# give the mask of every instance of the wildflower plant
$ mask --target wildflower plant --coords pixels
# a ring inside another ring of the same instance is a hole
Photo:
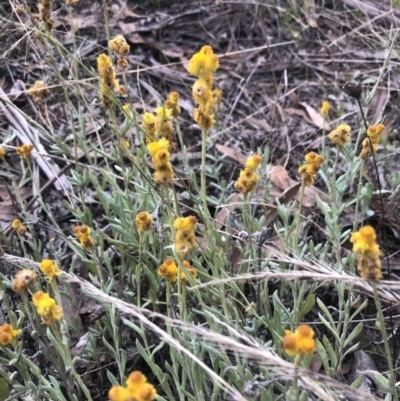
[[[279,164],[281,155],[272,153],[266,143],[281,131],[275,115],[267,109],[254,110],[255,115],[264,110],[272,132],[255,132],[250,143],[234,136],[249,123],[260,123],[249,114],[230,125],[231,112],[243,102],[238,95],[234,103],[227,80],[236,72],[229,68],[231,53],[219,58],[209,44],[191,52],[187,71],[180,65],[169,66],[174,84],[163,93],[164,85],[152,86],[141,76],[160,67],[136,68],[129,53],[135,36],[116,35],[104,6],[105,28],[104,47],[88,54],[79,34],[60,40],[60,29],[53,29],[64,9],[52,2],[40,1],[39,15],[24,16],[32,22],[23,28],[40,39],[37,54],[47,61],[42,80],[26,88],[39,114],[35,116],[12,101],[7,102],[35,129],[50,157],[39,148],[37,158],[32,158],[33,146],[19,138],[18,154],[30,163],[20,163],[24,174],[19,181],[13,168],[6,171],[19,219],[0,234],[6,254],[0,256],[0,288],[4,322],[0,321],[0,392],[4,381],[13,392],[5,397],[31,393],[36,399],[70,401],[105,399],[123,401],[244,399],[271,399],[304,400],[311,397],[339,400],[348,396],[360,400],[370,396],[334,380],[347,358],[364,343],[367,328],[363,325],[361,311],[374,300],[390,374],[376,376],[383,389],[396,399],[395,379],[381,301],[397,299],[387,291],[381,267],[385,249],[371,225],[376,217],[367,222],[374,183],[367,168],[372,155],[383,161],[381,139],[385,126],[367,120],[358,128],[356,114],[345,114],[351,101],[342,94],[331,94],[312,122],[324,131],[322,150],[318,130],[316,142],[298,141],[284,160],[291,179],[301,180],[275,199],[277,185],[262,170],[268,159]],[[35,171],[37,159],[64,163],[54,182],[66,174],[71,188],[64,188],[60,202],[52,202],[54,180],[46,183]],[[353,82],[345,88],[362,106],[367,118],[372,93]],[[218,154],[216,145],[221,142],[253,155],[248,158]],[[62,102],[63,130],[55,122],[56,106],[46,109],[45,101],[50,97]],[[315,352],[323,364],[317,375],[307,369]],[[243,159],[243,166],[237,174],[225,166]],[[33,183],[33,197],[26,199],[23,187]],[[252,85],[251,75],[244,78],[240,93]],[[354,221],[342,223],[354,206]],[[66,213],[60,217],[54,210],[65,206]],[[280,111],[282,97],[277,92],[276,103]],[[201,154],[197,160],[196,146],[201,143]]]

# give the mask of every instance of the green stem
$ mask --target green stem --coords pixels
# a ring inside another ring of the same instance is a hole
[[[201,163],[201,195],[203,206],[203,215],[204,221],[206,228],[209,233],[211,232],[210,216],[208,208],[207,200],[206,183],[206,161],[207,139],[207,130],[205,126],[202,126],[202,140]]]
[[[372,282],[371,284],[373,288],[374,293],[374,297],[377,310],[377,313],[379,321],[379,327],[381,332],[384,345],[384,348],[388,364],[389,374],[389,379],[392,395],[395,401],[399,401],[398,395],[395,383],[395,378],[392,360],[392,357],[388,341],[384,318],[383,314],[380,300],[377,288],[376,282]]]
[[[302,181],[300,192],[299,208],[295,218],[295,246],[298,251],[298,244],[300,232],[300,219],[302,211],[303,202],[304,198],[305,188],[306,186],[304,178]]]
[[[362,183],[362,179],[364,167],[364,160],[362,160],[362,163],[360,169],[359,176],[359,180],[357,192],[355,209],[355,213],[353,226],[353,230],[354,232],[357,231],[358,219],[358,213],[361,195]]]

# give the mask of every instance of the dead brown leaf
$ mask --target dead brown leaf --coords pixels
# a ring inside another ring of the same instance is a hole
[[[224,205],[219,211],[215,217],[217,230],[219,230],[225,225],[225,221],[231,211],[232,212],[237,206],[240,198],[240,194],[235,194],[231,199],[228,204]]]
[[[247,160],[247,156],[238,151],[237,150],[224,145],[218,144],[216,144],[216,149],[221,153],[238,162],[242,164],[244,166]]]
[[[314,125],[321,129],[324,127],[324,120],[322,116],[319,111],[318,111],[314,108],[308,104],[304,102],[299,102],[299,104],[305,108],[312,123]]]

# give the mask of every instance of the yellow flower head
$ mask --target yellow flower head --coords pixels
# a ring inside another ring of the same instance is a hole
[[[285,335],[282,341],[282,347],[288,355],[311,355],[315,351],[315,347],[314,332],[309,325],[299,325],[295,332],[293,333],[287,330]]]
[[[223,93],[224,92],[220,89],[215,88],[212,92],[213,93],[214,101],[214,108],[218,110],[222,102]]]
[[[111,106],[113,98],[113,92],[115,91],[120,92],[120,95],[122,95],[124,91],[123,87],[120,87],[116,78],[116,74],[111,60],[106,54],[100,54],[97,60],[98,68],[100,79],[100,98],[104,107],[108,107]]]
[[[178,103],[179,99],[179,94],[176,92],[171,92],[166,102],[165,103],[165,107],[170,110],[171,113],[174,118],[176,118],[180,115],[181,111],[180,107]]]
[[[197,271],[195,268],[191,267],[189,262],[185,260],[182,262],[184,267],[185,267],[186,271],[182,272],[181,275],[182,280],[187,280],[187,272],[194,278],[198,277],[197,276]]]
[[[19,219],[14,219],[11,225],[11,226],[16,232],[18,236],[22,236],[26,233],[27,229],[22,223]]]
[[[194,230],[198,222],[197,218],[194,216],[186,216],[188,217],[180,218],[176,218],[174,222],[174,227],[178,230]]]
[[[325,118],[326,118],[330,110],[331,106],[329,102],[328,101],[324,101],[322,102],[321,111],[320,109],[321,115]]]
[[[219,68],[219,63],[218,56],[213,53],[211,46],[206,45],[197,53],[193,55],[189,63],[188,72],[192,75],[208,80],[212,74]]]
[[[197,218],[194,216],[187,216],[189,217],[175,219],[174,223],[174,227],[177,231],[175,237],[175,249],[178,254],[183,255],[187,253],[191,250],[195,243],[195,237],[194,230],[197,224]]]
[[[0,327],[0,345],[4,346],[8,345],[13,342],[14,338],[16,338],[21,332],[21,330],[15,330],[10,324],[6,323],[1,326]]]
[[[135,223],[137,229],[141,232],[151,231],[153,224],[153,220],[151,216],[148,212],[141,212],[136,216]]]
[[[255,169],[260,165],[262,160],[261,156],[257,155],[253,155],[247,159],[245,167],[240,173],[239,178],[234,184],[235,188],[242,194],[246,194],[252,191],[256,186],[259,180],[259,175],[255,173]]]
[[[80,242],[81,246],[86,250],[89,251],[93,249],[94,243],[93,237],[91,235],[91,230],[88,226],[84,225],[80,226],[75,226],[73,230],[75,234]]]
[[[43,259],[39,266],[39,267],[42,272],[43,273],[51,280],[55,279],[58,276],[62,274],[57,264],[52,261],[53,260],[47,259]]]
[[[153,385],[147,382],[147,378],[139,371],[136,371],[131,373],[127,379],[126,383],[126,387],[118,386],[113,386],[110,390],[108,394],[110,401],[153,401],[156,396],[156,391]]]
[[[195,101],[200,105],[205,108],[207,104],[212,104],[213,102],[213,95],[209,85],[208,84],[204,79],[198,79],[194,84],[192,89],[192,93]]]
[[[157,154],[157,152],[161,150],[165,150],[168,151],[169,147],[169,141],[164,138],[160,138],[157,142],[152,142],[148,144],[148,150],[152,158],[153,157]]]
[[[32,154],[32,151],[34,148],[33,144],[24,144],[21,146],[16,148],[16,152],[21,156],[26,159],[30,159]]]
[[[345,124],[341,124],[343,125],[340,125],[328,135],[328,136],[334,144],[335,144],[339,146],[343,146],[350,140],[350,136],[349,134],[351,130],[350,126]]]
[[[129,53],[130,47],[123,36],[124,35],[117,35],[115,38],[109,41],[109,48],[120,56],[125,56]]]
[[[372,155],[372,153],[377,152],[380,139],[381,135],[386,127],[383,124],[379,124],[375,126],[373,125],[368,127],[367,134],[368,138],[365,138],[362,143],[362,149],[360,154],[360,158],[365,159]]]
[[[63,311],[61,307],[57,305],[55,300],[47,293],[43,293],[42,291],[37,291],[32,297],[33,304],[36,306],[38,314],[40,315],[43,323],[47,325],[51,325],[55,322],[53,321],[62,319],[63,315]]]
[[[6,153],[3,147],[0,147],[0,160],[4,159],[5,153]]]
[[[353,251],[357,253],[358,267],[361,277],[367,280],[375,281],[380,280],[382,276],[379,245],[376,242],[376,234],[374,228],[370,226],[364,226],[358,232],[352,233],[350,240],[353,244]]]
[[[33,271],[28,269],[25,269],[18,271],[14,278],[12,290],[18,293],[22,293],[26,292],[28,288],[36,282],[37,274]]]
[[[159,122],[163,121],[167,121],[172,119],[172,115],[171,110],[166,107],[162,106],[158,106],[160,107],[157,107],[155,112],[157,119]]]
[[[254,170],[259,167],[262,161],[262,157],[256,154],[249,157],[246,162],[245,167],[247,167]]]
[[[163,264],[159,266],[158,271],[158,275],[165,278],[169,281],[172,282],[176,282],[177,280],[178,268],[173,260],[169,258],[165,260]]]
[[[39,103],[43,101],[50,96],[51,93],[46,84],[42,81],[39,80],[35,82],[33,86],[29,88],[27,92],[29,96],[31,96],[33,101],[36,103]]]
[[[162,138],[156,142],[152,142],[148,144],[148,149],[151,156],[156,170],[153,176],[156,182],[162,185],[167,185],[172,183],[174,176],[172,166],[170,162],[170,158],[169,149],[170,143],[166,138]]]
[[[310,152],[305,155],[305,159],[306,163],[299,167],[298,171],[302,176],[304,182],[307,186],[311,185],[315,182],[316,176],[324,160],[323,156],[319,155],[314,152]]]

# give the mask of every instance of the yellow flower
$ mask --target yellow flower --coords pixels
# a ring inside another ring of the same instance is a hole
[[[105,54],[100,54],[97,60],[98,68],[100,79],[100,98],[104,107],[108,107],[112,105],[114,91],[120,92],[121,95],[124,91],[122,87],[120,87],[116,78],[116,74],[111,59]]]
[[[6,153],[3,147],[0,147],[0,160],[4,159],[5,153]]]
[[[377,152],[381,134],[382,134],[385,128],[384,124],[379,124],[375,126],[373,125],[368,127],[367,132],[367,138],[364,139],[362,143],[362,149],[360,154],[360,158],[364,159],[372,155],[372,153]]]
[[[80,242],[81,246],[86,250],[89,251],[93,249],[94,243],[93,237],[91,235],[91,229],[85,225],[81,225],[83,226],[77,226],[73,228],[74,233],[77,237]]]
[[[315,351],[315,347],[314,332],[310,326],[304,324],[299,326],[293,334],[290,330],[286,330],[286,334],[282,340],[282,347],[288,355],[311,355]]]
[[[315,181],[317,172],[318,172],[324,160],[323,156],[319,155],[314,152],[310,152],[305,155],[305,159],[306,163],[299,167],[298,171],[302,176],[303,181],[307,186],[312,185]]]
[[[147,382],[147,378],[139,371],[134,371],[128,376],[126,383],[126,387],[118,386],[113,385],[108,394],[110,401],[153,401],[156,396],[156,391],[153,385]]]
[[[153,224],[153,220],[151,216],[148,212],[141,212],[136,216],[135,223],[137,229],[141,232],[151,231]]]
[[[185,260],[182,262],[184,267],[185,267],[186,271],[182,272],[181,275],[182,280],[187,280],[187,276],[186,272],[190,273],[190,274],[193,278],[197,278],[197,270],[190,266],[190,263],[187,261]]]
[[[16,219],[12,222],[11,226],[17,233],[18,236],[22,236],[26,233],[27,229],[22,223],[19,219]]]
[[[261,164],[262,158],[258,155],[254,155],[249,157],[246,162],[245,167],[240,173],[238,180],[234,184],[235,188],[242,194],[246,194],[250,192],[255,188],[257,184],[259,179],[259,175],[255,173],[255,169]]]
[[[58,276],[62,274],[57,264],[52,261],[53,260],[47,259],[43,259],[39,266],[39,267],[42,272],[43,273],[51,280],[55,279]]]
[[[380,280],[382,276],[379,245],[376,242],[376,234],[374,228],[370,226],[364,226],[358,232],[352,233],[350,240],[353,244],[353,250],[357,255],[358,267],[361,277],[367,280],[376,281]]]
[[[125,38],[121,35],[117,35],[115,38],[109,41],[109,48],[120,56],[125,56],[129,53],[130,47],[127,43]]]
[[[335,144],[339,146],[343,146],[350,140],[350,136],[349,134],[351,130],[350,126],[345,124],[341,124],[343,125],[340,125],[328,135],[328,136],[334,144]]]
[[[174,175],[172,167],[170,162],[169,145],[169,141],[164,138],[162,138],[156,142],[152,142],[148,144],[148,149],[151,156],[156,170],[153,176],[156,182],[162,185],[167,185],[173,182]]]
[[[42,21],[48,31],[51,31],[53,28],[53,22],[51,19],[52,0],[40,0],[38,4],[39,15],[39,19]]]
[[[26,159],[30,159],[31,157],[32,151],[34,148],[33,144],[24,144],[21,146],[16,148],[16,152],[24,158]]]
[[[212,91],[214,100],[213,102],[214,104],[214,108],[218,110],[222,102],[223,92],[221,89],[218,89],[216,88]]]
[[[212,47],[207,45],[202,47],[200,51],[192,56],[188,66],[188,71],[190,74],[206,80],[211,79],[212,81],[212,74],[219,68],[219,63],[218,56],[213,53]],[[212,83],[210,81],[210,86]]]
[[[320,109],[321,115],[325,118],[326,118],[330,110],[331,106],[329,102],[328,101],[324,101],[322,102],[321,111]]]
[[[171,92],[166,102],[165,103],[165,107],[170,110],[171,114],[174,118],[176,118],[180,115],[181,111],[180,107],[178,103],[179,99],[179,94],[176,92]]]
[[[262,157],[256,154],[249,157],[246,162],[245,167],[247,167],[254,170],[259,167],[262,161]]]
[[[194,230],[197,224],[197,218],[194,216],[187,216],[189,217],[175,219],[174,223],[174,227],[175,227],[177,231],[175,235],[175,248],[176,252],[180,255],[184,255],[188,253],[193,247],[195,243],[195,237]]]
[[[158,275],[165,278],[169,281],[172,282],[176,282],[177,280],[178,268],[175,263],[171,258],[169,258],[165,260],[163,264],[159,266],[158,271]]]
[[[27,92],[29,96],[31,96],[33,101],[36,103],[39,103],[49,97],[51,93],[46,84],[42,81],[39,80],[35,82],[33,86],[29,88]]]
[[[0,327],[0,345],[4,346],[8,345],[13,342],[14,338],[16,338],[21,332],[21,330],[15,330],[10,324],[6,323],[1,326]]]
[[[199,126],[203,129],[210,130],[214,123],[214,118],[213,111],[215,102],[219,101],[217,92],[215,98],[212,90],[213,78],[213,73],[218,69],[219,65],[218,57],[214,54],[212,48],[207,45],[202,47],[202,49],[191,58],[188,68],[189,73],[198,77],[198,80],[194,83],[192,92],[195,100],[199,105],[199,107],[194,109],[194,119]]]
[[[48,295],[50,294],[39,291],[32,295],[33,304],[36,306],[38,314],[40,315],[43,323],[47,325],[51,325],[55,322],[53,321],[62,319],[63,315],[63,311],[61,307],[57,305],[55,300]]]
[[[213,95],[211,90],[208,84],[205,80],[201,79],[198,79],[194,84],[192,89],[192,93],[195,101],[204,108],[207,104],[208,103],[213,102]]]
[[[12,290],[18,293],[23,293],[27,291],[28,287],[29,287],[35,283],[37,276],[35,272],[31,270],[27,269],[23,269],[23,270],[18,271],[14,278]]]

